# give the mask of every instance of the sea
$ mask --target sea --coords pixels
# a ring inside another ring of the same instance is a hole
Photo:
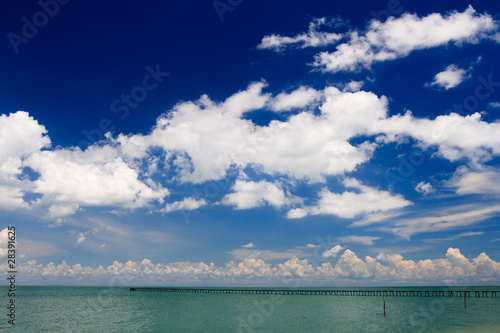
[[[272,295],[260,294],[223,294],[135,291],[123,287],[17,286],[15,297],[14,324],[10,323],[12,312],[7,286],[1,286],[0,291],[1,313],[0,332],[215,332],[453,332],[500,332],[500,292],[498,298],[466,298],[466,308],[462,297],[417,297],[385,296],[386,311],[384,316],[383,296]],[[450,290],[446,288],[435,287],[403,288],[384,288],[384,290]],[[474,290],[500,290],[500,287],[469,287],[461,289]],[[379,288],[361,288],[366,290]]]

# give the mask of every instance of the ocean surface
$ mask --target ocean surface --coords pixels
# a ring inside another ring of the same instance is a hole
[[[462,298],[386,296],[386,316],[383,312],[383,300],[381,296],[333,296],[205,294],[130,291],[124,287],[71,287],[21,286],[16,288],[15,326],[8,324],[8,305],[7,286],[0,287],[1,311],[0,332],[205,332],[500,332],[500,298],[467,298],[467,309]],[[392,288],[400,290],[448,290],[444,288]],[[500,287],[468,287],[467,290],[500,290]],[[392,289],[388,288],[361,288],[366,289]],[[334,289],[330,288],[312,288],[317,289]]]

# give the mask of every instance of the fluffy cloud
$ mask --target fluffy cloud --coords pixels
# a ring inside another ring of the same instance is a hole
[[[481,119],[481,114],[475,113],[464,117],[454,113],[447,115],[439,116],[434,119],[415,118],[410,111],[402,115],[396,115],[373,124],[373,133],[383,133],[383,136],[379,137],[380,141],[387,142],[391,141],[396,142],[402,137],[409,136],[419,141],[419,144],[425,148],[434,146],[438,148],[438,154],[442,157],[454,162],[466,158],[470,163],[475,164],[490,160],[492,156],[498,156],[500,153],[500,123],[496,122],[490,123],[486,122]]]
[[[342,35],[335,33],[317,31],[322,26],[329,26],[334,25],[338,22],[332,21],[327,21],[326,18],[320,18],[318,19],[314,19],[309,25],[308,33],[302,33],[292,37],[282,36],[273,34],[264,37],[261,42],[257,47],[259,49],[266,49],[278,52],[283,50],[288,47],[298,47],[302,48],[311,47],[320,47],[330,45],[335,43],[342,38]]]
[[[0,161],[2,161],[0,169],[4,175],[7,174],[15,175],[20,173],[20,169],[22,165],[22,158],[38,151],[42,148],[49,147],[51,142],[47,135],[47,130],[35,120],[27,112],[20,111],[7,115],[0,115]]]
[[[9,232],[8,228],[6,228],[0,231],[0,258],[4,257],[7,255],[8,251],[8,232]]]
[[[414,14],[405,14],[398,18],[390,17],[384,22],[373,20],[369,24],[366,32],[350,31],[348,41],[337,46],[336,51],[332,52],[323,52],[316,55],[314,65],[324,71],[332,72],[345,71],[355,71],[365,68],[370,68],[373,63],[405,57],[415,50],[425,49],[454,43],[458,45],[466,43],[476,43],[483,38],[492,38],[498,29],[498,23],[488,14],[477,14],[470,5],[464,12],[454,11],[445,16],[435,13],[421,18]]]
[[[237,180],[232,188],[233,192],[225,196],[222,202],[227,205],[234,205],[238,209],[247,209],[257,207],[267,203],[270,205],[278,208],[282,206],[286,203],[286,197],[284,191],[278,185],[265,181],[255,182],[249,181]]]
[[[30,190],[29,180],[19,179],[23,171],[23,160],[31,154],[36,152],[43,148],[50,146],[51,142],[47,135],[47,130],[35,120],[27,112],[19,111],[8,115],[0,115],[0,209],[4,209],[8,210],[21,207],[28,207],[23,198],[26,192]]]
[[[424,195],[427,195],[435,192],[435,190],[430,183],[429,183],[422,181],[418,183],[415,189],[418,192]]]
[[[159,118],[153,131],[147,135],[120,136],[116,139],[117,149],[129,158],[146,158],[149,147],[160,147],[166,152],[166,161],[175,172],[174,178],[184,183],[200,183],[224,178],[230,169],[250,167],[273,176],[282,175],[311,182],[323,182],[325,176],[338,175],[355,170],[360,165],[370,159],[378,144],[368,140],[354,145],[350,140],[354,137],[362,135],[378,135],[377,143],[399,142],[401,137],[413,137],[424,147],[437,146],[439,155],[451,161],[467,158],[475,164],[489,159],[500,152],[499,123],[486,123],[478,113],[464,117],[454,113],[429,119],[415,117],[410,113],[387,117],[387,98],[364,91],[342,91],[332,86],[320,91],[302,86],[290,93],[280,93],[274,97],[263,92],[264,82],[249,84],[247,90],[236,93],[223,102],[217,103],[204,96],[195,102],[181,102],[167,114]],[[275,120],[264,126],[257,126],[244,117],[244,113],[268,107],[279,112],[298,108],[301,112],[289,116],[286,121]],[[319,105],[320,115],[306,109],[315,103]],[[461,133],[471,133],[467,137]]]
[[[124,151],[131,151],[134,156],[139,156],[138,150],[142,147],[158,147],[167,152],[168,161],[176,171],[176,178],[183,182],[199,183],[224,178],[229,168],[251,166],[271,175],[282,174],[296,178],[314,181],[323,181],[325,175],[335,175],[354,170],[357,166],[370,158],[376,145],[366,142],[356,145],[349,143],[351,137],[365,132],[369,123],[386,115],[387,99],[367,92],[342,92],[332,86],[320,92],[303,87],[290,94],[280,94],[272,99],[270,95],[262,93],[265,83],[252,83],[245,91],[238,92],[221,103],[214,102],[204,95],[197,102],[184,102],[177,105],[167,115],[159,118],[153,131],[147,136],[120,136],[116,139]],[[261,109],[267,105],[271,108],[282,110],[310,104],[314,100],[323,100],[321,107],[322,115],[317,115],[305,111],[291,116],[285,121],[273,121],[266,126],[258,126],[243,117],[243,113]]]
[[[324,251],[321,256],[324,258],[333,258],[337,257],[338,253],[344,249],[344,247],[338,244],[337,244],[329,250]]]
[[[289,111],[295,109],[304,108],[316,101],[321,97],[321,93],[314,89],[305,87],[301,87],[290,93],[281,93],[274,97],[269,101],[267,106],[274,111]]]
[[[239,92],[226,99],[223,103],[215,103],[206,96],[202,96],[197,102],[184,102],[177,105],[166,115],[158,119],[155,127],[149,136],[132,136],[127,138],[122,136],[117,139],[122,146],[139,145],[133,141],[146,141],[147,145],[161,148],[168,153],[168,157],[176,171],[178,179],[183,182],[201,183],[206,181],[222,179],[226,174],[226,170],[233,164],[239,165],[250,161],[252,156],[259,147],[253,148],[265,137],[255,131],[256,129],[250,120],[241,119],[244,113],[262,108],[269,99],[269,94],[261,94],[265,84],[261,82],[250,85],[247,90]]]
[[[257,283],[261,285],[274,285],[283,283],[283,278],[298,278],[301,285],[324,283],[328,285],[347,283],[361,280],[365,283],[384,284],[391,285],[403,283],[426,284],[438,284],[457,283],[462,285],[491,283],[497,281],[500,276],[500,263],[493,261],[484,252],[469,261],[457,248],[449,248],[445,256],[439,259],[429,259],[417,261],[405,260],[400,254],[388,254],[378,260],[367,255],[363,261],[350,249],[345,250],[336,263],[329,262],[315,263],[293,257],[282,263],[273,266],[258,258],[246,258],[237,263],[231,261],[224,266],[203,263],[181,262],[169,264],[153,263],[148,259],[137,262],[129,261],[125,263],[115,262],[111,265],[97,268],[85,267],[79,264],[69,265],[64,261],[57,265],[53,263],[43,265],[31,260],[21,264],[18,269],[23,275],[25,283],[32,284],[48,280],[57,281],[62,284],[82,283],[93,284],[102,284],[112,280],[125,282],[124,285],[145,284],[157,285],[174,284],[208,285],[212,284],[237,285]],[[0,265],[0,269],[7,270],[6,263]]]
[[[81,207],[92,206],[115,206],[132,209],[147,206],[153,201],[161,201],[169,192],[160,185],[145,178],[141,180],[136,163],[122,155],[119,150],[110,145],[92,146],[84,151],[76,148],[45,150],[51,143],[45,128],[25,112],[19,111],[8,116],[4,115],[0,116],[0,209],[11,209],[19,207],[31,208],[35,206],[48,207],[46,218],[61,221],[62,217],[76,213]],[[29,192],[41,195],[36,201],[25,202],[24,197]]]
[[[256,82],[218,103],[204,95],[197,101],[181,102],[159,118],[151,133],[144,135],[120,135],[105,140],[82,151],[78,148],[50,148],[50,139],[45,135],[46,130],[25,112],[0,117],[0,126],[5,129],[0,138],[0,155],[5,158],[0,163],[0,208],[41,207],[49,210],[44,216],[58,221],[87,207],[110,207],[120,209],[134,209],[159,204],[171,192],[162,185],[172,181],[197,184],[225,178],[228,172],[238,172],[250,167],[259,174],[279,178],[281,182],[246,179],[238,179],[232,186],[232,190],[221,202],[242,210],[267,204],[277,208],[288,206],[288,218],[300,218],[308,215],[329,214],[350,218],[363,214],[403,207],[411,204],[400,196],[370,188],[348,177],[343,185],[354,190],[339,194],[323,189],[315,206],[302,206],[302,199],[292,195],[297,179],[307,184],[325,182],[327,176],[342,176],[370,160],[377,147],[390,142],[400,142],[401,138],[413,137],[421,147],[437,147],[439,156],[454,162],[466,158],[471,167],[481,170],[478,165],[500,154],[500,123],[482,121],[480,113],[464,117],[454,113],[432,119],[418,118],[409,113],[388,117],[388,99],[370,92],[328,87],[322,90],[300,87],[289,93],[279,93],[274,96],[264,92],[265,82]],[[246,117],[246,113],[267,108],[278,112],[293,110],[284,120],[275,120],[266,125],[256,125]],[[472,177],[493,179],[494,175],[483,171],[457,179],[458,193],[477,193],[479,184],[472,189]],[[196,209],[207,203],[202,199],[184,198],[159,210],[165,212],[181,209]],[[24,202],[25,193],[36,193],[36,201]],[[22,126],[26,131],[8,131]],[[168,171],[170,179],[161,178]],[[423,191],[425,186],[421,184],[417,189]]]
[[[68,215],[72,215],[76,213],[79,209],[79,205],[75,203],[71,204],[58,204],[50,206],[48,210],[47,218],[50,219],[56,219],[64,217]]]
[[[2,165],[4,180],[0,185],[6,207],[26,206],[22,195],[28,191],[42,196],[32,204],[48,208],[47,218],[59,220],[86,207],[105,206],[127,209],[146,207],[155,202],[161,202],[170,191],[150,178],[158,169],[160,164],[173,171],[173,179],[185,183],[200,183],[224,178],[229,169],[250,167],[271,175],[281,175],[311,182],[323,182],[328,175],[339,175],[351,171],[369,159],[377,145],[368,141],[355,145],[349,142],[352,137],[366,133],[372,122],[385,119],[387,112],[387,99],[365,91],[342,91],[332,86],[320,91],[302,86],[290,93],[281,93],[274,97],[262,91],[266,83],[258,82],[249,85],[247,89],[234,94],[222,102],[214,102],[204,95],[197,102],[181,102],[159,120],[149,135],[119,135],[115,139],[109,138],[82,151],[78,148],[41,149],[50,145],[45,129],[25,113],[19,112],[8,117],[2,116],[2,126],[7,128],[24,127],[30,131],[17,131],[9,138],[2,136],[2,153],[6,158]],[[238,180],[233,187],[233,191],[222,201],[239,209],[255,207],[265,203],[278,207],[299,200],[289,195],[278,184],[262,181],[258,182]],[[305,111],[292,115],[285,121],[274,121],[265,126],[259,126],[244,118],[245,113],[267,107],[276,111],[307,108],[312,103],[319,103],[321,114]],[[181,201],[169,204],[162,210],[166,212],[178,209],[196,209],[204,203],[199,200],[186,198]],[[24,176],[24,180],[9,179],[14,186],[6,187],[6,175],[19,176],[22,167],[30,170],[34,177]],[[164,156],[153,155],[151,149],[163,149]],[[19,137],[19,133],[32,133],[31,136]],[[13,142],[13,150],[6,142]]]
[[[352,178],[346,178],[343,183],[347,188],[351,188],[358,191],[352,192],[346,191],[341,194],[333,193],[327,189],[323,189],[320,193],[320,197],[317,206],[308,207],[295,209],[290,211],[287,216],[289,218],[298,218],[306,216],[308,214],[312,215],[323,214],[335,215],[344,218],[352,218],[362,214],[401,208],[412,204],[399,195],[394,196],[386,191],[380,191],[361,184],[360,182]]]
[[[82,206],[115,206],[132,209],[146,206],[153,201],[162,202],[164,198],[169,192],[158,184],[151,183],[148,185],[139,179],[139,173],[120,157],[117,150],[109,146],[92,146],[84,151],[77,149],[59,149],[51,151],[40,151],[29,156],[26,160],[25,164],[37,172],[41,176],[33,182],[33,192],[43,194],[40,203],[78,204]]]
[[[431,86],[436,86],[441,87],[448,90],[457,86],[464,81],[470,78],[471,76],[466,70],[459,68],[457,65],[453,64],[448,66],[445,70],[435,75],[434,80],[430,83],[426,85]]]

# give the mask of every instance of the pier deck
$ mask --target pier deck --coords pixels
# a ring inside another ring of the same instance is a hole
[[[207,288],[175,288],[153,287],[131,287],[130,291],[168,292],[187,293],[205,293],[228,294],[253,294],[276,295],[312,295],[335,296],[389,296],[422,297],[484,297],[482,298],[492,297],[496,298],[500,291],[450,290],[443,291],[435,290],[347,290],[307,289],[229,289]]]

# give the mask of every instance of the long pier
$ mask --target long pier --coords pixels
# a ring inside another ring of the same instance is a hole
[[[188,293],[203,293],[226,294],[252,294],[275,295],[312,295],[335,296],[394,296],[417,297],[481,297],[485,298],[492,297],[497,298],[497,293],[500,294],[500,291],[482,290],[483,291],[469,290],[448,290],[444,291],[434,290],[341,290],[311,289],[230,289],[208,288],[180,288],[148,287],[131,287],[129,291],[165,292]]]

